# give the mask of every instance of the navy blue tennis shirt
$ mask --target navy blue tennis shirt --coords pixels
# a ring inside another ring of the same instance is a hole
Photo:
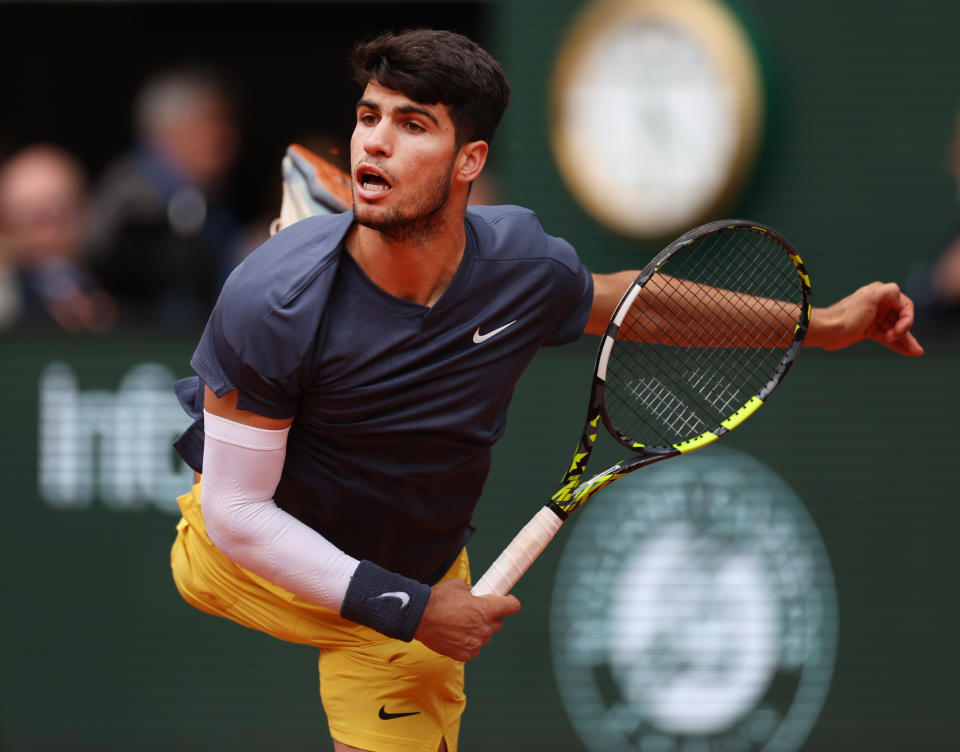
[[[181,380],[176,386],[181,402],[196,421],[175,444],[188,464],[202,472],[202,385],[206,384],[219,396],[237,388],[239,407],[273,418],[294,418],[275,502],[352,556],[429,584],[439,579],[470,535],[470,519],[491,466],[491,447],[502,435],[514,386],[539,347],[573,342],[584,330],[592,302],[592,277],[567,241],[546,235],[533,212],[519,207],[471,207],[466,216],[466,249],[453,281],[431,309],[393,297],[374,284],[343,248],[343,239],[353,220],[352,212],[308,218],[274,235],[230,275],[190,364],[199,378]]]

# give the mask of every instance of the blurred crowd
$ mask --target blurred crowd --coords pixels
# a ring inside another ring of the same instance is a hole
[[[230,196],[230,181],[241,143],[234,95],[215,72],[201,69],[179,69],[163,73],[143,86],[134,105],[136,140],[93,180],[76,156],[54,144],[32,143],[4,157],[0,165],[0,330],[34,326],[51,326],[73,332],[107,332],[124,323],[176,330],[204,322],[230,269],[266,237],[266,227],[244,227]]]
[[[276,207],[264,208],[262,217],[243,222],[232,198],[231,188],[241,147],[236,94],[215,70],[192,67],[171,69],[144,83],[133,104],[135,140],[92,180],[77,157],[56,144],[34,143],[0,156],[0,331],[47,327],[73,332],[105,333],[125,325],[164,330],[195,330],[205,323],[225,279],[236,264],[267,238]],[[302,134],[298,141],[348,172],[350,163],[338,137],[327,132]],[[472,203],[492,203],[496,194],[495,182],[488,175],[474,188]],[[277,194],[279,198],[280,159],[277,155]]]
[[[0,331],[41,326],[73,332],[106,333],[123,324],[167,330],[195,329],[204,323],[229,272],[267,236],[270,216],[244,224],[231,198],[231,180],[242,148],[236,97],[227,82],[213,70],[195,67],[169,70],[144,83],[133,105],[135,140],[93,180],[77,156],[54,144],[34,143],[0,156]],[[959,111],[946,160],[957,185],[958,210],[948,233],[928,259],[919,259],[905,281],[906,290],[916,300],[920,333],[955,340],[960,333],[960,115]],[[345,155],[328,133],[303,138],[305,145],[349,170]],[[498,199],[495,181],[486,175],[471,196],[471,203],[493,203]]]
[[[956,187],[957,211],[931,256],[917,260],[907,278],[906,289],[917,305],[917,329],[922,336],[956,342],[960,340],[960,110],[958,110],[953,126],[952,137],[947,148],[946,163]]]

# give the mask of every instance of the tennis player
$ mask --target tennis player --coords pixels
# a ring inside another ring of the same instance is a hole
[[[359,44],[352,57],[360,93],[351,143],[353,211],[307,219],[278,232],[230,276],[190,363],[199,378],[177,382],[182,404],[198,418],[176,446],[203,479],[178,501],[183,512],[172,554],[173,577],[183,597],[199,609],[289,641],[318,646],[321,695],[335,749],[383,752],[454,750],[465,701],[463,667],[521,605],[513,595],[473,597],[465,543],[515,383],[539,348],[574,341],[585,331],[599,335],[635,272],[590,274],[569,244],[544,232],[532,211],[512,206],[467,208],[471,184],[483,170],[495,129],[508,103],[509,88],[500,64],[473,42],[452,32],[415,30]],[[923,353],[910,331],[914,307],[894,284],[873,283],[828,308],[814,310],[807,343],[834,350],[869,337],[907,356]]]

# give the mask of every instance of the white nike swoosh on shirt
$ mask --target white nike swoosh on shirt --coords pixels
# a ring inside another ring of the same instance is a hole
[[[515,320],[498,328],[483,334],[480,333],[480,329],[479,326],[473,335],[473,342],[479,344],[489,339],[516,323],[518,322]]]
[[[410,600],[410,597],[408,593],[401,591],[396,591],[394,592],[387,592],[377,596],[371,597],[370,600],[378,600],[386,598],[395,598],[401,601],[400,609],[406,608]]]

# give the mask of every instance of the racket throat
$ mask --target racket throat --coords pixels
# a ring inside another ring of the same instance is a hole
[[[546,505],[564,520],[577,508],[594,495],[609,484],[629,471],[628,463],[619,463],[583,482],[576,485],[576,480],[572,481],[571,485],[558,491]]]

